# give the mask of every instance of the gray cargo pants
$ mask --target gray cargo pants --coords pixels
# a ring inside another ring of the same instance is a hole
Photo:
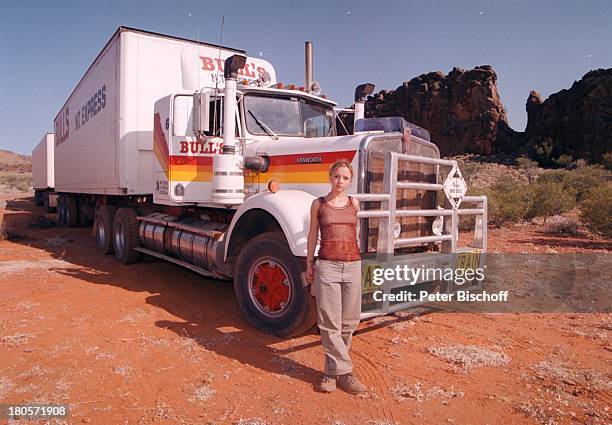
[[[317,322],[325,355],[325,375],[342,375],[352,371],[352,363],[349,354],[353,334],[359,324],[361,311],[361,260],[348,262],[338,261],[318,260],[316,263],[314,284],[312,290],[316,298],[317,310]]]

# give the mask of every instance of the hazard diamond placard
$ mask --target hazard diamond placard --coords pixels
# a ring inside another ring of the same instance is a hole
[[[467,185],[461,174],[461,172],[455,164],[445,180],[443,184],[444,191],[447,197],[455,209],[457,209],[461,203],[462,200],[467,191]]]

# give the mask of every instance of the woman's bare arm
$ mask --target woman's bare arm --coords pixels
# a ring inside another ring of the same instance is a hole
[[[318,238],[319,228],[318,218],[319,200],[315,199],[311,204],[310,217],[310,223],[308,236],[307,243],[307,254],[306,277],[307,282],[312,284],[314,281],[314,267],[313,269],[314,254]]]
[[[314,199],[311,205],[310,214],[310,223],[308,236],[307,243],[307,263],[312,264],[317,243],[319,230],[318,215],[319,203],[319,199]]]

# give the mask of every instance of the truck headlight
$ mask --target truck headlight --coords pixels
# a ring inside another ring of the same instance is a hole
[[[400,223],[396,221],[394,224],[394,238],[396,239],[400,236],[401,232],[401,225]]]
[[[442,235],[443,227],[443,216],[439,216],[433,221],[432,226],[432,230],[433,234],[437,236]]]

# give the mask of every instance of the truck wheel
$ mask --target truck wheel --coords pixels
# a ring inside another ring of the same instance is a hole
[[[310,295],[309,287],[302,284],[302,274],[305,270],[305,262],[300,258],[293,256],[282,232],[274,232],[260,235],[249,241],[240,252],[235,266],[234,289],[239,307],[245,318],[257,328],[280,337],[287,337],[300,334],[311,328],[316,323],[316,310],[314,298]]]
[[[64,203],[65,207],[64,206],[65,214],[65,224],[72,228],[78,227],[79,223],[78,210],[77,199],[73,196],[67,196]]]
[[[50,204],[49,193],[47,192],[45,192],[42,194],[43,198],[43,207],[45,212],[48,213],[52,213],[56,211],[56,209],[55,207],[51,207]]]
[[[65,201],[66,199],[64,195],[59,195],[58,200],[58,207],[57,205],[58,211],[58,219],[61,224],[66,224],[66,214]]]
[[[96,244],[99,251],[104,254],[111,254],[115,251],[113,249],[112,226],[116,211],[116,207],[112,205],[102,205],[96,212],[94,227],[94,231],[96,238]]]
[[[139,223],[135,209],[130,208],[120,208],[115,215],[113,223],[113,245],[116,258],[123,264],[132,264],[141,260],[141,253],[133,249],[141,246],[139,235]]]
[[[34,199],[36,207],[37,206],[42,206],[43,204],[43,194],[45,193],[38,190],[35,190]]]
[[[81,227],[87,227],[91,225],[92,224],[91,219],[89,215],[85,214],[84,210],[85,204],[86,203],[84,198],[80,198],[79,200],[78,198],[78,225]]]

